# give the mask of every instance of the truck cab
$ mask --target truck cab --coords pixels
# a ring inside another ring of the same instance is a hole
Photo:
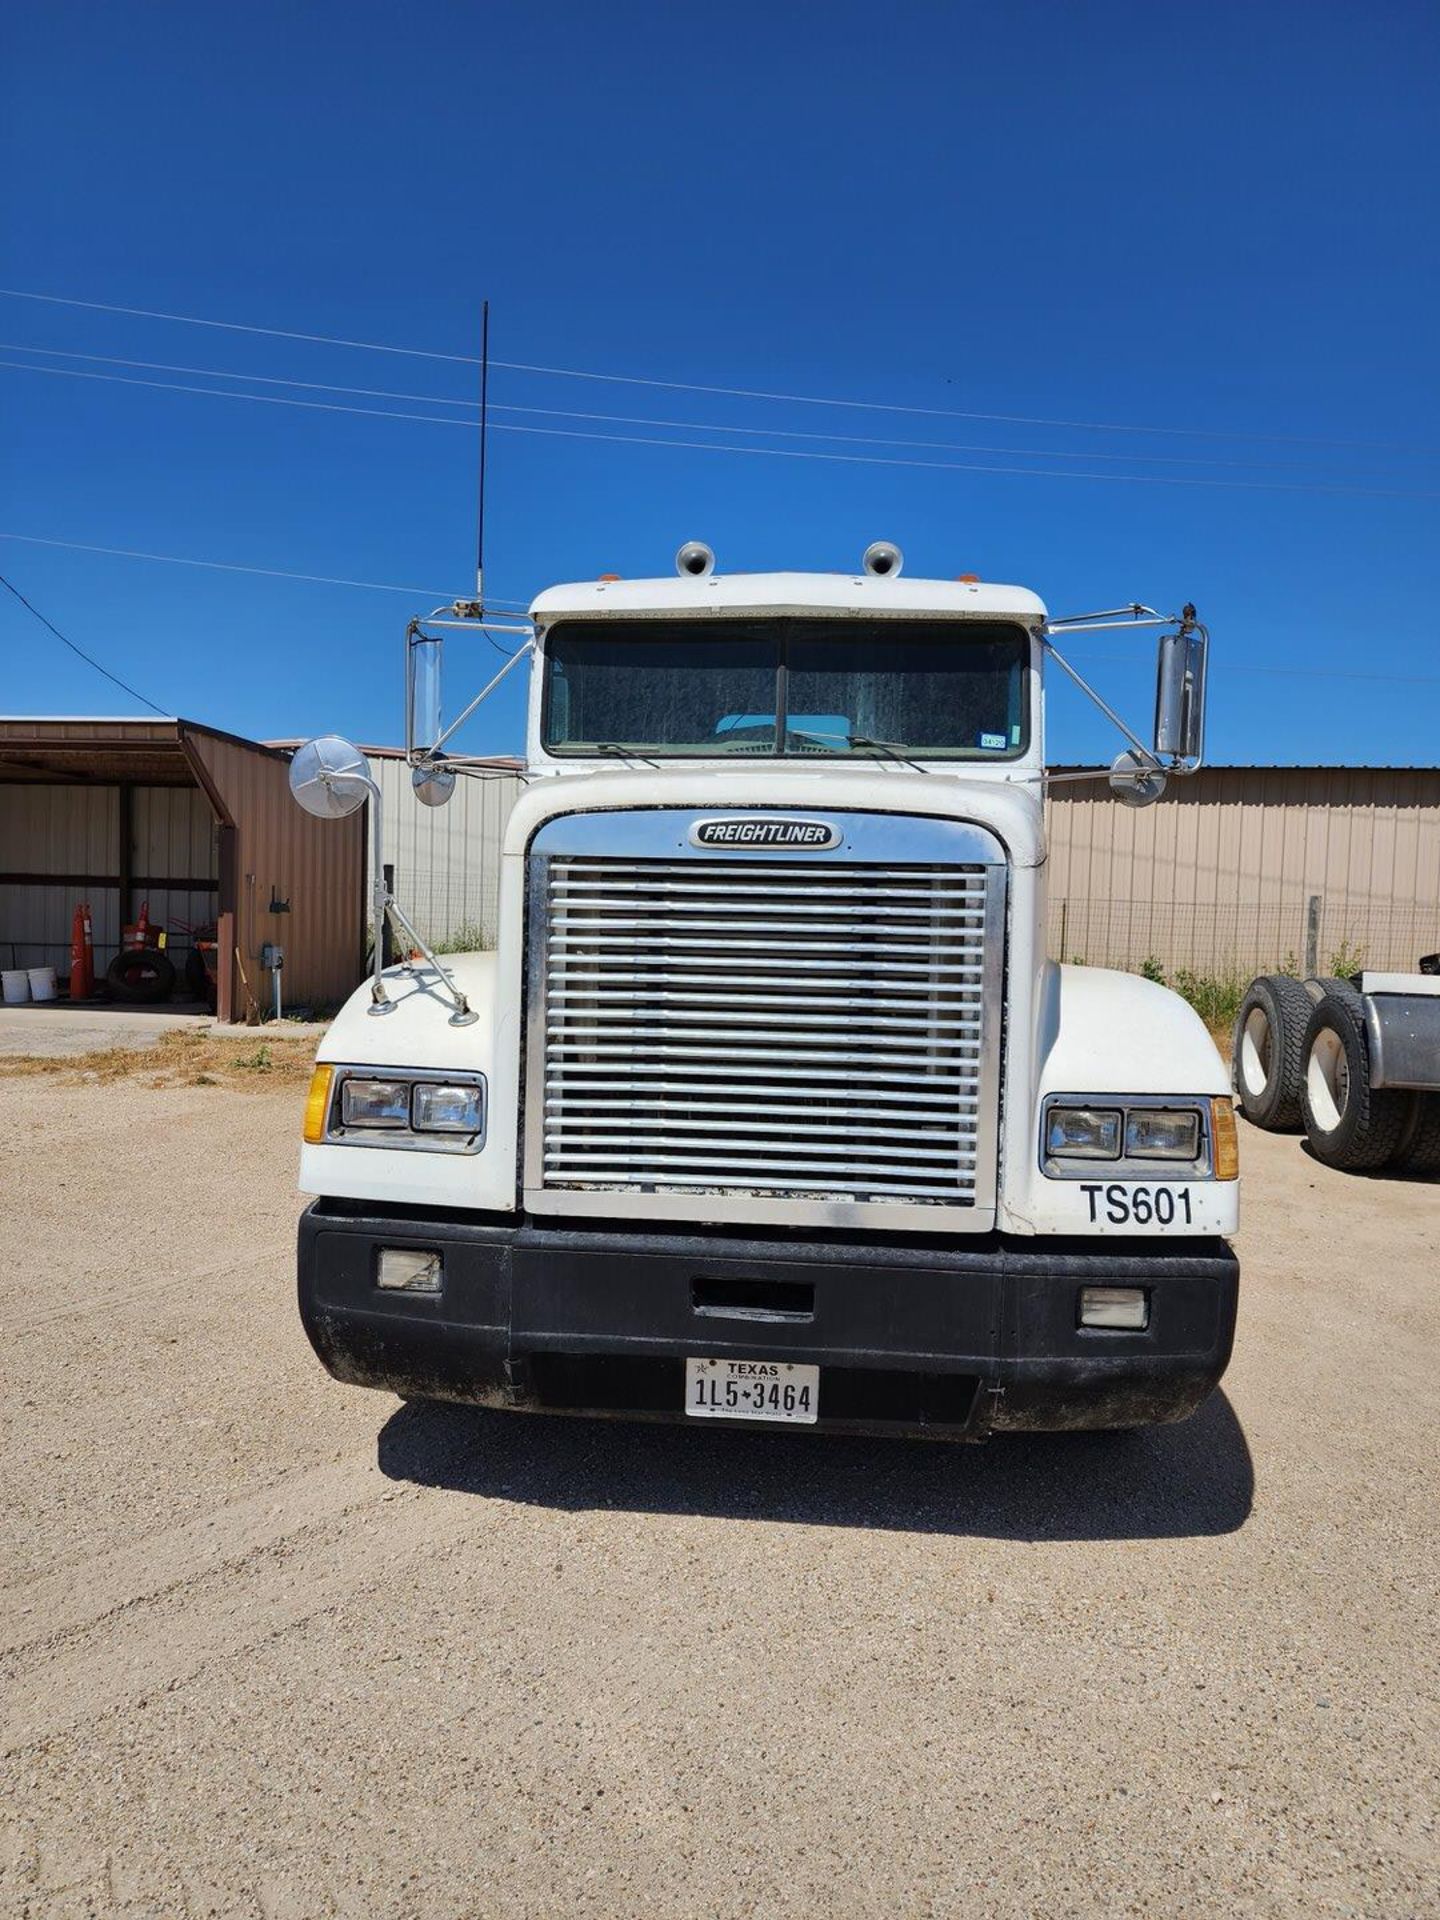
[[[905,578],[895,548],[873,549],[858,574],[717,574],[704,548],[682,548],[676,577],[556,586],[533,601],[525,788],[505,833],[496,951],[403,963],[356,992],[323,1041],[306,1113],[299,1260],[300,1313],[317,1354],[336,1377],[400,1393],[510,1408],[977,1438],[1005,1430],[1133,1426],[1185,1417],[1211,1392],[1229,1359],[1237,1299],[1235,1134],[1226,1069],[1198,1016],[1167,989],[1132,975],[1057,965],[1045,955],[1044,678],[1055,644],[1044,604],[1022,587]],[[416,785],[457,771],[422,750]]]

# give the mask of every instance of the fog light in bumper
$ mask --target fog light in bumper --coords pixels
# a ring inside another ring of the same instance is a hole
[[[1093,1286],[1080,1288],[1078,1318],[1080,1327],[1122,1331],[1144,1331],[1148,1325],[1149,1307],[1146,1289],[1136,1287],[1104,1287]]]
[[[380,1248],[376,1271],[376,1284],[383,1289],[434,1292],[440,1292],[442,1277],[442,1259],[438,1252],[412,1249]]]

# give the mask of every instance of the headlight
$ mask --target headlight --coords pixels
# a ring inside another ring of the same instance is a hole
[[[1132,1094],[1084,1094],[1052,1094],[1044,1100],[1039,1158],[1046,1177],[1059,1180],[1094,1180],[1102,1162],[1104,1181],[1231,1180],[1237,1175],[1233,1111],[1224,1097]]]
[[[1120,1110],[1054,1106],[1049,1109],[1046,1128],[1046,1152],[1049,1157],[1094,1160],[1119,1158],[1121,1149],[1123,1115]]]
[[[477,1072],[441,1072],[397,1067],[382,1076],[366,1066],[324,1065],[316,1068],[306,1108],[304,1137],[308,1143],[460,1154],[478,1153],[485,1144],[487,1113],[486,1076]]]
[[[1124,1157],[1193,1161],[1199,1156],[1200,1136],[1199,1114],[1194,1109],[1186,1110],[1156,1108],[1131,1110],[1126,1117]]]
[[[483,1125],[483,1089],[477,1085],[417,1082],[413,1093],[413,1125],[417,1131],[471,1134],[478,1133]]]
[[[348,1127],[399,1129],[408,1127],[410,1120],[410,1086],[404,1081],[349,1078],[342,1083],[341,1106],[341,1122]]]

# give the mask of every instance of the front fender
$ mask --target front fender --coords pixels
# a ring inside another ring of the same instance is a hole
[[[1049,1179],[1041,1172],[1039,1131],[1042,1105],[1049,1094],[1230,1096],[1227,1068],[1199,1015],[1178,994],[1141,976],[1113,970],[1047,963],[1041,974],[1036,1037],[1036,1078],[1028,1094],[1028,1128],[1009,1130],[1010,1163],[1004,1168],[1002,1222],[1018,1233],[1152,1236],[1161,1231],[1151,1219],[1116,1223],[1113,1209],[1094,1207],[1082,1181]],[[1233,1235],[1238,1223],[1238,1181],[1188,1181],[1188,1211],[1178,1214],[1167,1235]],[[1160,1164],[1148,1186],[1174,1186]],[[1093,1179],[1104,1182],[1104,1163],[1097,1163]]]
[[[429,966],[387,968],[385,979],[391,1010],[374,1015],[369,978],[354,992],[321,1040],[316,1062],[372,1067],[379,1073],[401,1067],[486,1074],[489,1114],[486,1145],[475,1156],[346,1144],[301,1145],[300,1190],[318,1196],[451,1208],[508,1211],[516,1206],[516,1178],[513,1153],[513,1087],[495,1069],[503,1019],[497,987],[497,957],[493,952],[446,956],[442,964],[478,1017],[468,1026],[451,1025],[452,1001],[438,989]]]

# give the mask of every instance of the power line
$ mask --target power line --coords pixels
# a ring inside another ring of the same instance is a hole
[[[1148,464],[1218,467],[1249,471],[1310,471],[1305,462],[1249,462],[1217,456],[1178,456],[1157,454],[1086,452],[1048,448],[1019,448],[981,443],[956,443],[725,424],[490,402],[491,411],[537,417],[842,444],[1074,460],[1120,461],[1137,458]],[[432,394],[327,383],[89,353],[21,343],[0,342],[0,351],[38,354],[64,359],[306,391],[429,404],[476,411],[479,402]],[[65,371],[32,367],[27,370]]]
[[[111,672],[67,637],[4,576],[0,574],[0,583],[56,638],[67,648],[118,688],[162,718],[171,718],[162,708]]]
[[[1226,658],[1223,671],[1227,677],[1232,674],[1306,679],[1369,681],[1405,685],[1440,685],[1440,676],[1381,674],[1331,668],[1307,667],[1283,667],[1233,661]],[[1134,655],[1111,651],[1097,651],[1087,648],[1085,658],[1088,665],[1099,661],[1132,664]],[[1067,645],[1072,644],[1079,636],[1067,636]]]
[[[0,530],[0,538],[35,545],[116,557],[145,560],[196,568],[256,575],[302,582],[400,594],[430,599],[440,602],[456,597],[448,590],[373,582],[217,561],[68,541]],[[528,602],[496,600],[494,604],[523,610],[528,607]]]
[[[0,530],[0,538],[35,545],[107,556],[164,562],[178,565],[307,582],[443,598],[449,597],[437,589],[397,586],[205,560],[54,539]],[[1385,682],[1389,684],[1440,684],[1440,677],[1358,673],[1339,669],[1277,667],[1226,661],[1226,673],[1314,679],[1347,679]],[[1086,660],[1132,663],[1134,655],[1111,651],[1099,652],[1087,647]],[[529,603],[496,601],[497,605],[524,608]]]
[[[1232,480],[1194,476],[1101,473],[1087,470],[1068,471],[974,462],[937,461],[787,448],[748,446],[521,425],[514,422],[494,422],[495,430],[500,432],[685,450],[909,469],[1160,486],[1387,498],[1440,499],[1440,490],[1366,487],[1337,483]],[[0,361],[0,368],[303,409],[463,428],[474,432],[475,421],[322,402],[133,378],[119,375]]]
[[[109,355],[102,355],[28,344],[0,342],[0,351],[43,354],[48,357],[81,360],[92,363],[221,379],[240,380],[262,385],[449,406],[475,412],[479,402],[430,394],[343,385],[192,366],[187,364],[166,363]]]
[[[1323,446],[1433,457],[1434,450],[1356,440],[1097,421],[944,408],[693,383],[581,369],[495,360],[491,364],[509,371],[788,404],[832,407],[1082,431],[1197,438],[1224,441],[1249,440],[1274,444]],[[473,366],[479,363],[475,356],[409,347],[50,295],[27,290],[0,288],[0,296],[89,310],[338,347]]]

